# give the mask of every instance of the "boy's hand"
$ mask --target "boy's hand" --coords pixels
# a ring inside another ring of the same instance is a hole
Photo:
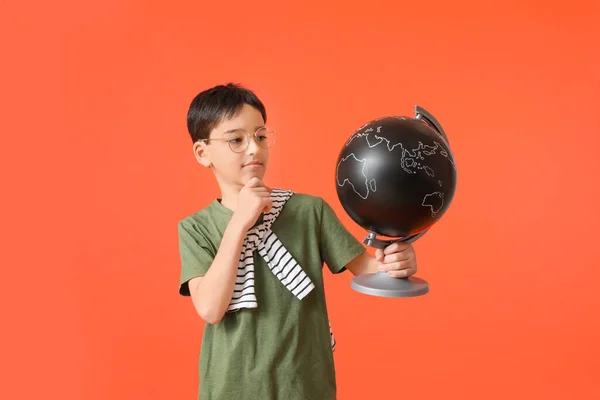
[[[245,228],[248,229],[256,222],[261,213],[270,211],[272,207],[272,202],[269,190],[264,186],[263,181],[256,177],[252,177],[241,190],[238,197],[238,202],[233,215],[232,219],[234,219]]]
[[[416,255],[412,245],[407,243],[397,242],[388,246],[384,249],[376,249],[375,259],[380,263],[379,267],[379,271],[386,271],[391,277],[402,278],[408,277],[416,273],[417,269]]]

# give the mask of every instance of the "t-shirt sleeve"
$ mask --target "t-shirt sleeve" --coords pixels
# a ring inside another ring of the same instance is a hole
[[[190,296],[188,281],[193,278],[204,276],[213,262],[214,256],[206,240],[187,220],[181,220],[178,225],[179,247],[181,267],[179,287],[179,293],[184,296]]]
[[[365,246],[354,237],[345,227],[341,222],[329,204],[320,198],[321,208],[320,231],[320,249],[323,260],[325,262],[332,273],[340,273],[344,271],[347,264],[366,250]]]

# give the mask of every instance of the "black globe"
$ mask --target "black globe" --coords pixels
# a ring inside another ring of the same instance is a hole
[[[355,222],[366,230],[380,235],[395,238],[405,238],[426,231],[442,217],[453,199],[456,187],[456,169],[454,159],[444,132],[421,118],[399,117],[390,116],[371,121],[359,129],[347,140],[338,157],[336,169],[336,185],[338,197],[345,211]]]

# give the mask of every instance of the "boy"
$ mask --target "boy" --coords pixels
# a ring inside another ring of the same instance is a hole
[[[323,286],[322,268],[325,263],[333,274],[348,269],[355,275],[383,270],[396,277],[412,276],[417,270],[414,250],[410,244],[394,244],[383,250],[377,250],[375,259],[342,225],[331,208],[322,198],[279,189],[269,189],[263,182],[275,133],[267,127],[265,107],[253,92],[237,85],[227,84],[205,90],[195,97],[188,112],[188,129],[192,139],[194,155],[199,163],[213,171],[222,195],[200,211],[179,221],[178,229],[181,261],[180,294],[191,298],[197,313],[206,321],[199,364],[200,376],[199,400],[331,400],[337,397],[332,349],[335,345],[329,322]]]

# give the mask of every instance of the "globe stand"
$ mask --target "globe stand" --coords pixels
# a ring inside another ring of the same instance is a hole
[[[413,297],[423,295],[429,292],[429,284],[424,280],[416,277],[400,278],[391,277],[387,272],[376,272],[378,273],[365,274],[354,277],[351,284],[352,289],[356,291],[364,294],[382,297],[398,298],[403,297]],[[427,230],[418,234],[395,240],[381,240],[376,237],[376,233],[371,232],[362,242],[374,248],[383,249],[396,242],[412,243],[427,232]]]

